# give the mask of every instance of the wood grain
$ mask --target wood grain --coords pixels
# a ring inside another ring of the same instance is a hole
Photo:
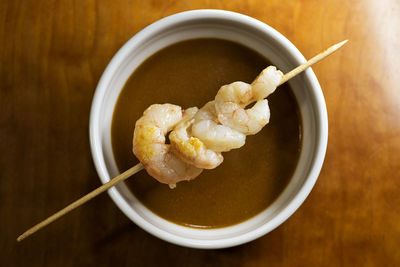
[[[0,266],[151,266],[155,265],[186,266],[282,266],[395,266],[400,264],[400,96],[399,92],[400,46],[400,5],[397,0],[331,1],[260,1],[199,1],[15,1],[0,1],[0,149]],[[297,212],[284,224],[269,234],[248,244],[231,249],[206,251],[177,247],[153,237],[137,227],[119,211],[107,195],[103,195],[58,221],[19,245],[14,238],[31,225],[100,185],[91,159],[88,135],[88,121],[91,101],[97,81],[108,62],[121,45],[142,28],[158,19],[177,12],[196,8],[215,8],[231,10],[252,16],[270,25],[282,33],[297,46],[306,58],[340,40],[349,39],[346,48],[317,65],[314,69],[323,89],[327,104],[329,120],[329,139],[327,155],[319,180],[309,197]]]

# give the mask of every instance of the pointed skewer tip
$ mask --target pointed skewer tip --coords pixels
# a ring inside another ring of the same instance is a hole
[[[348,39],[347,39],[343,41],[338,43],[337,46],[340,47],[347,43],[348,41]]]

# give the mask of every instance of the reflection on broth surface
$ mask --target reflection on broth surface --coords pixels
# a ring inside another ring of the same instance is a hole
[[[145,206],[160,216],[175,223],[196,227],[221,227],[235,224],[252,217],[265,209],[278,197],[290,180],[298,160],[301,143],[300,137],[301,123],[297,104],[289,86],[285,83],[268,98],[271,111],[270,123],[256,135],[247,137],[245,147],[224,153],[224,162],[214,170],[204,170],[200,176],[189,182],[179,182],[177,188],[172,190],[167,185],[159,183],[144,171],[137,174],[126,182],[133,193]],[[171,103],[187,108],[193,106],[200,107],[214,98],[216,93],[221,86],[236,81],[251,82],[259,72],[270,64],[267,60],[253,50],[232,42],[218,39],[196,39],[178,43],[163,49],[145,61],[130,77],[120,95],[114,111],[112,127],[112,141],[114,156],[121,172],[139,162],[132,153],[132,139],[135,122],[147,107],[155,103]]]

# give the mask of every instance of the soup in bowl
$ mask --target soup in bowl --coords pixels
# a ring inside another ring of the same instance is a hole
[[[223,154],[225,159],[222,165],[212,170],[206,170],[193,181],[178,183],[175,189],[159,183],[144,171],[109,190],[109,194],[122,211],[134,222],[148,232],[164,240],[184,246],[200,248],[220,248],[234,246],[250,241],[271,231],[283,222],[300,206],[311,190],[322,166],[327,144],[327,117],[325,104],[321,89],[312,70],[308,70],[281,86],[268,98],[271,111],[270,123],[257,135],[248,137],[244,147]],[[181,13],[162,19],[145,28],[126,43],[109,63],[97,87],[92,106],[90,124],[91,149],[97,171],[102,182],[105,183],[138,162],[132,152],[132,137],[135,122],[149,105],[156,103],[171,103],[187,108],[194,106],[200,107],[214,98],[216,93],[221,86],[238,80],[250,83],[262,69],[272,64],[285,73],[305,62],[304,57],[288,40],[272,28],[252,18],[232,12],[216,10],[196,10]]]

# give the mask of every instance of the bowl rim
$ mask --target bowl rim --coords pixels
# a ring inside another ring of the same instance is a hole
[[[313,163],[308,175],[300,189],[289,203],[268,225],[264,225],[242,235],[216,240],[199,240],[177,236],[171,233],[162,230],[151,224],[137,214],[131,214],[132,207],[126,203],[116,188],[109,189],[108,193],[115,203],[127,217],[140,227],[155,236],[166,241],[177,245],[195,248],[211,249],[231,247],[243,244],[258,238],[273,230],[285,221],[299,208],[311,191],[319,175],[325,156],[328,138],[328,120],[325,100],[319,83],[313,71],[310,68],[304,72],[308,79],[316,99],[316,119],[320,127],[317,129],[318,137]],[[101,108],[103,97],[106,91],[108,82],[112,79],[114,71],[123,60],[130,52],[130,47],[138,41],[151,33],[179,22],[203,19],[224,19],[233,20],[269,34],[282,46],[287,50],[294,60],[301,64],[307,61],[300,52],[289,40],[276,30],[261,21],[245,15],[231,11],[211,9],[199,9],[177,13],[161,19],[149,25],[137,33],[132,37],[121,47],[108,64],[101,77],[96,88],[93,98],[90,113],[89,131],[91,152],[96,170],[100,179],[103,184],[109,181],[108,177],[109,175],[105,165],[101,147],[102,143],[96,131],[96,126],[99,120],[99,112]]]

